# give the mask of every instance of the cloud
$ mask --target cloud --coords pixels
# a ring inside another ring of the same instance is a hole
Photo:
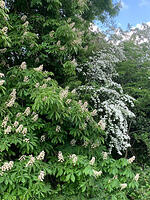
[[[125,1],[121,1],[121,8],[124,9],[128,9],[130,7],[125,3],[123,2]]]
[[[150,1],[148,0],[141,0],[139,4],[140,7],[145,6],[150,6]]]

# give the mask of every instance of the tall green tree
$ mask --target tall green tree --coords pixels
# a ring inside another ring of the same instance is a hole
[[[149,103],[150,97],[149,93],[150,89],[150,84],[149,80],[150,74],[149,68],[150,64],[150,53],[149,49],[150,41],[149,35],[150,31],[150,27],[146,24],[142,24],[140,28],[136,28],[132,29],[127,32],[120,33],[119,37],[120,37],[118,44],[120,44],[124,49],[126,57],[126,61],[119,63],[117,69],[119,73],[118,81],[123,87],[125,91],[130,95],[135,98],[135,106],[133,110],[136,116],[135,120],[133,120],[131,124],[129,133],[132,139],[132,147],[130,153],[134,154],[138,157],[140,162],[143,163],[143,158],[145,162],[149,162],[149,158],[148,160],[150,147],[149,138],[150,130],[149,126],[150,116],[149,117],[150,109]],[[140,154],[141,149],[143,150],[144,156]]]
[[[13,23],[13,29],[10,33],[13,35],[9,36],[14,38],[14,56],[13,63],[18,64],[18,60],[24,62],[24,56],[26,57],[26,61],[30,59],[30,62],[34,63],[36,59],[45,66],[46,70],[49,70],[54,72],[57,79],[60,83],[63,83],[71,77],[75,75],[75,70],[77,62],[82,60],[86,58],[86,53],[88,56],[95,46],[92,41],[94,38],[94,34],[89,31],[89,26],[93,19],[102,16],[104,12],[108,15],[112,16],[117,13],[116,5],[113,4],[111,0],[107,1],[91,1],[81,0],[77,1],[71,0],[72,1],[60,0],[55,1],[45,0],[40,0],[36,1],[32,0],[28,1],[23,1],[19,0],[15,1],[8,0],[7,3],[11,17],[11,23]],[[32,56],[27,42],[28,40],[32,49]],[[24,22],[24,29],[19,29]],[[22,18],[22,21],[20,20],[25,14],[26,18]],[[25,51],[20,49],[21,45]]]

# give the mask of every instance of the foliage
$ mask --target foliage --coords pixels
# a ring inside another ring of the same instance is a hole
[[[44,65],[47,70],[55,73],[55,77],[59,82],[60,84],[67,85],[70,79],[75,73],[75,67],[77,62],[87,58],[87,55],[91,54],[96,42],[91,41],[95,38],[94,34],[89,31],[89,25],[92,21],[94,16],[100,15],[106,10],[111,15],[114,6],[111,1],[104,2],[98,3],[98,7],[94,4],[97,4],[97,1],[90,2],[85,0],[76,1],[72,0],[70,1],[62,0],[52,1],[46,0],[42,1],[40,0],[36,1],[32,0],[22,2],[21,0],[17,1],[7,0],[7,7],[9,8],[11,17],[10,19],[13,25],[13,30],[11,36],[14,42],[13,44],[14,57],[13,64],[18,65],[18,60],[26,61],[26,63],[29,59],[31,63],[34,63],[36,59],[39,59],[39,63]],[[89,15],[89,12],[85,13],[88,9],[92,15],[88,20],[84,18]],[[21,45],[23,49],[20,49]],[[25,56],[25,60],[22,58]],[[25,47],[26,51],[23,50]]]
[[[135,108],[134,106],[133,111],[137,118],[133,119],[130,127],[129,133],[132,139],[132,148],[130,149],[132,153],[134,152],[142,166],[144,161],[145,162],[149,163],[149,147],[150,149],[149,142],[149,131],[150,133],[149,124],[149,98],[150,100],[149,91],[149,76],[150,78],[149,66],[150,62],[149,61],[149,33],[150,29],[148,25],[142,24],[140,29],[136,28],[132,29],[128,32],[122,34],[122,38],[119,43],[124,49],[126,57],[126,61],[118,64],[117,69],[119,73],[118,81],[123,87],[125,91],[130,95],[136,99],[135,104]],[[142,148],[144,156],[140,154]]]
[[[124,60],[124,55],[122,50],[105,41],[102,34],[98,35],[90,31],[90,25],[95,17],[104,18],[105,12],[111,16],[115,15],[119,5],[114,5],[111,0],[107,1],[91,1],[42,0],[16,1],[8,0],[6,7],[4,1],[0,0],[0,103],[0,135],[1,139],[0,144],[0,199],[5,200],[29,200],[34,199],[38,200],[59,199],[109,199],[113,200],[128,199],[138,188],[138,181],[139,175],[133,172],[133,166],[134,156],[129,159],[123,158],[115,159],[107,153],[107,142],[110,142],[110,136],[117,138],[116,147],[119,153],[127,148],[129,138],[125,131],[128,129],[127,118],[135,115],[128,109],[133,99],[123,93],[122,88],[115,80],[116,74],[115,67],[118,62]],[[122,129],[121,136],[111,133],[116,130],[110,128],[114,119],[116,127]],[[101,101],[95,108],[94,99],[91,98],[95,90],[99,99],[101,96]],[[89,81],[94,90],[86,93],[84,95],[82,88],[89,87]],[[93,56],[93,51],[99,48],[101,48],[97,56]],[[115,108],[110,115],[108,111],[112,104]],[[97,42],[97,38],[102,41],[105,46]],[[115,55],[118,49],[120,53],[118,57]],[[117,108],[120,112],[117,116]],[[123,144],[127,145],[123,149]],[[88,63],[89,55],[91,58]],[[90,10],[91,15],[88,15]]]
[[[129,142],[130,138],[128,135],[128,120],[134,118],[134,113],[129,110],[129,108],[134,106],[133,101],[135,100],[128,95],[124,95],[121,85],[115,82],[116,77],[118,76],[115,69],[116,63],[120,62],[125,59],[124,53],[121,48],[115,47],[114,45],[105,41],[105,46],[98,52],[94,56],[90,58],[89,62],[86,63],[77,68],[79,72],[84,78],[84,85],[80,86],[79,91],[84,94],[86,90],[87,98],[91,103],[92,107],[96,109],[100,120],[104,121],[106,125],[107,141],[109,143],[110,151],[111,152],[114,146],[119,154],[122,154],[122,151],[124,151],[130,146]]]
[[[137,200],[139,199],[144,200],[148,200],[150,197],[150,189],[149,174],[149,166],[145,164],[146,165],[142,168],[141,168],[140,172],[141,170],[140,174],[139,185],[138,190],[136,190],[136,191],[132,193],[133,197],[133,199],[137,199]]]

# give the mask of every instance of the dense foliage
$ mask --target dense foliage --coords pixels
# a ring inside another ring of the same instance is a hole
[[[84,76],[84,85],[80,86],[79,89],[84,94],[86,91],[87,97],[91,104],[96,110],[101,121],[106,124],[105,130],[107,135],[107,142],[109,145],[109,150],[111,153],[113,146],[119,154],[123,153],[120,151],[125,151],[130,145],[130,138],[128,135],[128,120],[134,117],[134,113],[129,110],[129,107],[134,107],[133,101],[134,99],[128,95],[124,94],[121,85],[116,82],[115,83],[115,79],[118,75],[115,69],[116,63],[120,62],[125,59],[122,49],[116,47],[110,43],[106,46],[105,46],[92,57],[91,56],[90,61],[82,65],[81,67],[77,68],[80,73]]]
[[[150,136],[150,127],[149,129],[150,121],[150,108],[149,104],[150,96],[150,82],[149,84],[150,76],[150,50],[149,52],[150,37],[149,39],[150,28],[148,24],[143,24],[138,28],[132,28],[128,31],[124,32],[121,30],[117,30],[117,35],[112,37],[119,45],[123,47],[126,56],[126,60],[118,64],[117,69],[119,73],[118,81],[123,87],[124,91],[130,95],[135,99],[134,103],[135,105],[132,111],[136,114],[136,118],[132,120],[130,125],[129,134],[131,138],[131,146],[126,153],[130,155],[135,155],[138,161],[138,165],[142,167],[143,172],[141,173],[140,186],[138,193],[135,196],[135,198],[140,199],[150,199],[148,176],[149,178],[149,168],[150,144],[149,140]]]
[[[139,144],[147,147],[145,152],[149,151],[148,133],[149,125],[144,126],[142,120],[148,122],[149,74],[148,65],[149,61],[148,52],[148,46],[137,44],[133,41],[118,42],[116,46],[113,41],[108,40],[102,33],[91,32],[92,20],[97,18],[102,21],[117,14],[119,7],[119,3],[115,4],[110,0],[69,0],[32,0],[28,1],[14,0],[7,0],[6,6],[4,1],[0,0],[0,111],[0,184],[0,200],[47,200],[52,199],[57,200],[76,199],[103,199],[108,200],[149,199],[149,181],[147,177],[148,171],[148,161],[144,172],[141,172],[141,159],[138,151],[132,151]],[[144,77],[139,80],[135,73],[129,74],[130,70],[134,71],[138,66],[137,75]],[[132,131],[136,133],[140,128],[140,134],[130,134]],[[144,106],[142,103],[147,93],[146,100]],[[135,158],[140,164],[133,164]],[[138,89],[140,84],[143,89]],[[143,132],[143,126],[147,133]],[[119,76],[116,70],[117,65]],[[132,144],[136,139],[136,144]],[[129,53],[134,51],[133,55]]]
[[[150,117],[149,114],[149,98],[150,100],[149,91],[149,85],[150,87],[149,80],[150,74],[149,67],[150,63],[149,56],[150,55],[149,48],[150,41],[149,38],[150,28],[147,24],[143,24],[140,28],[131,29],[130,32],[127,32],[119,34],[120,38],[120,45],[123,45],[126,57],[126,60],[118,65],[119,78],[117,79],[127,93],[136,99],[135,103],[134,112],[136,116],[135,120],[132,121],[129,132],[132,138],[132,143],[133,143],[131,151],[138,157],[140,162],[148,162],[149,152],[149,131],[150,133],[149,124]],[[144,156],[140,154],[141,149],[143,150]]]

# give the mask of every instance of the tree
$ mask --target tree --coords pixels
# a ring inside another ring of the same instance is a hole
[[[103,48],[92,57],[91,56],[90,61],[82,65],[78,69],[79,73],[81,73],[85,78],[84,85],[80,86],[79,89],[83,94],[88,94],[87,97],[91,104],[96,110],[98,114],[99,120],[101,120],[100,123],[105,123],[106,127],[105,132],[106,130],[107,136],[107,143],[109,145],[111,153],[113,146],[119,154],[122,154],[122,151],[125,151],[130,145],[130,138],[128,134],[128,120],[136,116],[128,109],[134,106],[133,101],[135,100],[128,95],[124,95],[121,85],[114,81],[118,75],[115,69],[116,63],[123,61],[125,58],[124,54],[121,48],[119,48],[110,43],[105,42],[105,45],[103,45]]]
[[[85,1],[69,1],[71,6],[69,11],[68,1],[35,1],[7,1],[7,10],[4,1],[0,1],[0,42],[0,75],[1,79],[0,84],[0,111],[0,135],[1,139],[0,144],[0,182],[2,186],[0,190],[2,200],[25,200],[35,199],[39,200],[50,199],[89,199],[103,196],[105,199],[124,198],[136,188],[138,184],[135,180],[135,173],[133,173],[131,163],[136,158],[114,160],[108,154],[104,145],[104,123],[99,123],[95,117],[94,119],[95,111],[87,102],[80,98],[76,91],[68,87],[70,83],[69,78],[76,79],[81,82],[75,74],[77,62],[80,63],[87,60],[86,51],[89,56],[94,48],[92,42],[87,41],[91,38],[95,38],[97,36],[84,28],[91,22],[81,18],[88,6]],[[88,43],[90,49],[85,48]],[[125,182],[132,182],[129,185]],[[83,28],[84,33],[80,32]],[[9,11],[9,15],[5,14]]]
[[[149,70],[150,60],[150,53],[149,48],[150,40],[149,36],[150,28],[147,24],[142,24],[140,28],[132,28],[127,32],[122,33],[118,36],[120,37],[118,44],[121,45],[125,52],[126,60],[123,62],[118,64],[117,69],[119,76],[118,80],[119,82],[127,93],[136,99],[135,103],[135,107],[133,109],[134,114],[135,112],[136,118],[132,122],[129,133],[132,139],[132,144],[131,152],[135,154],[139,158],[139,162],[143,163],[143,158],[145,163],[148,161],[149,153],[149,131],[150,133],[149,124],[149,98],[150,100],[149,91],[149,87],[150,85],[149,80],[150,74]],[[141,149],[143,150],[144,156],[140,154]]]

